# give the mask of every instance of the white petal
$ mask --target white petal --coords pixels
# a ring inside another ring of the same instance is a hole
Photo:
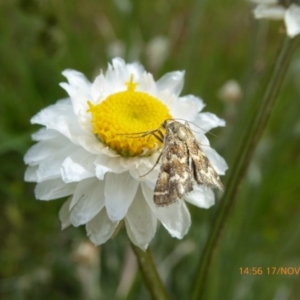
[[[139,181],[143,181],[145,180],[153,182],[157,182],[156,181],[158,177],[158,173],[160,168],[159,163],[149,174],[149,172],[153,167],[156,164],[159,154],[158,152],[148,157],[144,157],[132,158],[133,162],[131,165],[130,161],[132,160],[128,160],[127,168],[128,168],[130,173],[132,177]],[[134,160],[137,160],[135,165]],[[143,175],[148,174],[145,176]]]
[[[137,62],[135,62],[127,64],[127,68],[129,72],[129,74],[133,74],[135,80],[139,79],[142,75],[142,74],[146,73],[144,68],[141,64]]]
[[[143,193],[150,207],[156,216],[161,222],[171,235],[172,236],[181,239],[188,231],[191,224],[191,219],[190,214],[183,200],[178,200],[178,202],[170,204],[170,205],[162,207],[158,207],[154,204],[153,197],[153,191],[149,189],[147,185],[143,183],[142,186]]]
[[[159,207],[155,213],[157,217],[172,236],[177,238],[182,239],[189,229],[191,224],[191,217],[186,205],[182,199],[177,202],[172,204],[167,207]]]
[[[95,163],[97,169],[100,165],[100,169],[101,168],[105,167],[111,170],[115,173],[122,173],[126,171],[127,169],[121,166],[120,162],[122,158],[119,155],[114,157],[109,157],[106,155],[98,155],[96,160]],[[101,174],[101,170],[97,171]]]
[[[57,131],[45,128],[41,128],[36,132],[31,135],[32,139],[32,140],[37,141],[44,141],[56,138],[59,138],[61,136]]]
[[[65,83],[61,83],[60,86],[65,89],[68,93],[71,99],[73,105],[73,109],[75,114],[78,115],[79,111],[86,111],[88,107],[87,105],[87,101],[92,99],[91,98],[90,90],[91,88],[91,84],[82,73],[78,72],[74,70],[67,69],[61,73],[68,79],[69,84]]]
[[[58,150],[68,145],[69,141],[64,137],[61,135],[57,138],[53,139],[39,142],[31,147],[27,152],[24,157],[24,160],[25,164],[34,165],[35,165],[42,161],[54,153]]]
[[[72,105],[70,100],[60,100],[56,104],[49,106],[42,110],[36,115],[31,119],[31,123],[36,124],[44,125],[49,129],[55,130],[59,132],[75,143],[76,143],[77,137],[83,135],[88,134],[81,127],[76,116],[73,111]]]
[[[104,153],[105,149],[109,148],[108,147],[100,142],[93,134],[89,133],[86,134],[78,136],[76,136],[76,143],[77,143],[89,152],[95,154],[99,154]]]
[[[287,30],[287,34],[292,38],[299,34],[300,32],[300,6],[295,4],[291,4],[289,8],[287,10],[285,16],[285,22]]]
[[[157,84],[158,90],[162,91],[167,90],[174,94],[178,96],[182,90],[184,82],[184,71],[174,71],[176,72],[171,72],[166,74],[158,80],[156,84]]]
[[[65,183],[60,179],[51,179],[53,180],[49,180],[42,182],[38,183],[35,188],[35,196],[37,199],[44,200],[50,200],[64,197],[73,194],[77,183],[71,183],[67,184]]]
[[[70,154],[63,162],[61,166],[61,172],[62,178],[66,183],[76,181],[78,181],[95,176],[95,168],[94,161],[96,160],[96,156],[92,154],[81,148],[78,149],[78,150]]]
[[[38,168],[38,166],[31,166],[27,167],[27,168],[25,172],[24,179],[27,182],[37,182],[38,180],[38,176],[37,178],[36,172]]]
[[[151,210],[144,197],[140,189],[139,188],[137,195],[131,205],[127,213],[125,220],[126,227],[128,235],[132,243],[144,250],[148,247],[148,245],[154,236],[156,231],[157,224],[157,220],[154,214]]]
[[[125,62],[122,58],[117,57],[112,60],[112,68],[109,68],[106,74],[108,79],[112,82],[113,78],[117,79],[118,80],[123,84],[130,79],[130,76],[133,75],[134,81],[138,80],[141,75],[144,71],[144,70],[143,66],[136,62],[127,64]]]
[[[215,204],[215,196],[213,192],[210,188],[203,186],[194,185],[194,190],[186,195],[184,198],[187,201],[201,208],[208,208]]]
[[[63,162],[68,155],[76,150],[75,146],[73,144],[69,144],[69,145],[59,150],[58,150],[50,155],[40,163],[38,169],[36,173],[38,178],[38,182],[42,181],[56,178],[61,177],[61,166]]]
[[[213,148],[209,147],[202,147],[203,152],[204,151],[210,162],[213,166],[216,171],[219,175],[224,175],[226,170],[228,169],[228,166],[226,162],[223,157],[218,154]]]
[[[148,73],[144,73],[139,80],[139,82],[137,88],[138,91],[142,91],[147,93],[155,97],[157,96],[157,88],[156,83],[153,78],[152,74]]]
[[[285,8],[281,6],[278,5],[274,6],[270,5],[260,4],[254,10],[254,16],[259,19],[262,18],[267,19],[271,19],[280,20],[284,18],[285,10]]]
[[[111,95],[112,94],[121,91],[126,90],[126,86],[125,84],[128,80],[129,82],[130,75],[125,67],[125,65],[123,69],[121,66],[120,70],[116,71],[111,64],[108,64],[108,67],[105,75],[107,84],[108,84],[107,89]]]
[[[140,171],[141,169],[141,175],[145,174],[151,168],[152,168],[155,163],[157,159],[159,154],[156,152],[157,153],[153,153],[153,155],[145,157],[132,157],[128,158],[120,157],[118,159],[120,167],[121,166],[126,170],[135,170]]]
[[[104,206],[105,202],[104,193],[104,183],[105,182],[93,179],[85,180],[84,183],[79,186],[75,190],[73,198],[70,207],[72,207],[71,214],[70,218],[72,223],[76,227],[86,223],[96,216],[99,212]],[[73,202],[77,202],[76,203],[73,208]],[[73,200],[74,198],[79,200]]]
[[[133,75],[133,77],[134,81],[138,81],[140,76],[143,70],[143,67],[139,64],[138,63],[126,64],[123,59],[119,58],[116,58],[112,60],[112,65],[109,64],[106,74],[106,79],[110,86],[111,93],[113,93],[127,89],[126,84],[129,80],[131,75]]]
[[[138,181],[132,178],[128,172],[125,172],[121,174],[110,173],[106,174],[105,181],[105,187],[104,191],[105,199],[105,204],[107,211],[108,217],[113,221],[117,221],[122,220],[125,216],[136,194],[139,183]]]
[[[87,223],[86,228],[87,234],[90,239],[95,245],[99,245],[105,243],[113,234],[119,222],[112,222],[108,217],[105,211],[105,209],[102,209],[92,220]]]
[[[103,180],[106,173],[108,172],[112,172],[112,170],[104,166],[97,164],[96,167],[96,176],[99,180]]]
[[[216,127],[223,126],[227,125],[226,124],[224,120],[219,118],[214,114],[207,112],[203,113],[200,113],[197,117],[197,119],[192,123],[194,123],[200,127],[202,132],[207,132],[212,129]]]
[[[197,117],[198,113],[202,110],[205,105],[202,99],[194,96],[192,95],[186,95],[188,96],[181,97],[170,107],[171,112],[174,119],[182,119],[186,121],[192,121]]]
[[[96,77],[95,81],[92,83],[91,92],[92,99],[90,101],[95,104],[97,104],[101,102],[101,100],[103,100],[107,98],[111,92],[110,90],[110,86],[107,82],[103,74],[101,73],[100,75]]]
[[[59,112],[63,114],[67,113],[67,115],[74,115],[74,113],[72,113],[72,104],[69,98],[65,99],[58,100],[55,104],[46,107],[39,112],[31,118],[30,122],[33,124],[38,124],[42,125],[47,126],[47,122],[52,120],[56,116],[57,112]]]
[[[67,69],[62,72],[62,73],[67,79],[70,85],[74,86],[72,87],[77,87],[81,89],[85,92],[89,92],[91,85],[91,83],[87,79],[84,74],[75,70],[69,69]]]
[[[69,207],[71,202],[71,198],[70,198],[66,201],[65,201],[61,208],[59,212],[59,218],[61,222],[61,228],[62,230],[66,228],[71,225],[70,216],[70,212]]]
[[[202,149],[204,149],[208,147],[210,147],[210,143],[207,137],[203,133],[200,128],[194,125],[192,124],[194,123],[190,123],[189,125],[196,139],[200,145]]]
[[[81,181],[77,183],[75,190],[74,190],[72,199],[70,205],[70,209],[71,211],[78,202],[86,193],[90,188],[96,186],[98,182],[97,178],[93,177],[95,178],[89,178]]]
[[[115,72],[121,74],[123,73],[124,74],[120,76],[123,76],[127,77],[128,74],[126,66],[126,62],[122,58],[118,57],[113,59],[112,60],[112,65]]]

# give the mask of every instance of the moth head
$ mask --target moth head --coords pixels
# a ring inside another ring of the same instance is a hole
[[[164,129],[169,130],[174,134],[176,135],[178,139],[182,141],[186,141],[187,137],[187,133],[186,130],[187,130],[186,126],[177,121],[170,119],[167,120],[166,119],[162,125],[162,126]]]
[[[173,119],[167,119],[162,123],[161,127],[165,129],[167,129],[171,124],[175,122]]]
[[[179,123],[178,124],[179,126],[177,128],[177,134],[178,138],[182,141],[186,141],[187,140],[187,136],[186,127],[183,125]]]

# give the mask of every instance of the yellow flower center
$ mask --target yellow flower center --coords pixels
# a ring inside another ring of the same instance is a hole
[[[144,92],[136,91],[137,83],[133,82],[133,76],[131,76],[130,81],[126,83],[127,90],[110,95],[98,105],[94,105],[88,101],[89,111],[92,115],[92,122],[94,133],[101,142],[107,145],[122,156],[127,157],[138,156],[144,154],[149,154],[162,146],[161,142],[151,134],[142,137],[143,134],[134,134],[146,132],[156,129],[162,124],[164,120],[172,118],[166,106],[160,101],[154,97]]]

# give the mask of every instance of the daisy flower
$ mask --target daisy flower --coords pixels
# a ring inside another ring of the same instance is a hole
[[[254,11],[255,18],[261,18],[279,20],[284,20],[285,25],[288,36],[292,38],[300,33],[300,9],[299,0],[297,5],[295,1],[273,0],[251,0],[258,4]]]
[[[31,123],[45,126],[31,136],[37,143],[30,148],[24,159],[28,167],[25,174],[25,181],[37,182],[35,193],[36,199],[49,200],[69,196],[58,213],[63,227],[85,225],[87,234],[92,242],[97,245],[105,243],[111,237],[121,224],[125,224],[127,233],[133,244],[145,250],[155,234],[158,221],[165,227],[172,236],[181,239],[187,232],[191,224],[191,218],[186,203],[182,200],[165,207],[155,207],[153,200],[153,192],[159,171],[158,165],[147,176],[141,177],[153,167],[159,155],[162,144],[153,136],[133,138],[127,134],[152,130],[159,127],[165,119],[178,118],[191,122],[202,129],[197,128],[196,137],[203,147],[204,152],[219,175],[223,175],[227,167],[226,161],[209,146],[209,142],[204,133],[217,126],[224,126],[225,122],[209,112],[200,113],[204,106],[203,100],[192,95],[179,96],[183,86],[184,72],[179,71],[168,73],[157,81],[138,63],[126,64],[122,58],[114,58],[105,73],[101,72],[91,84],[82,73],[72,70],[65,70],[63,74],[69,82],[59,84],[69,93],[69,98],[61,100],[41,111],[31,119]],[[185,200],[199,207],[208,208],[214,204],[214,193],[208,188],[195,186],[194,191],[188,194]]]

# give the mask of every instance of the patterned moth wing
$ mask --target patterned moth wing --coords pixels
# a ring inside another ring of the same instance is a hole
[[[186,141],[178,138],[178,131],[182,129],[178,125],[179,123],[172,120],[166,120],[162,126],[166,131],[164,139],[162,152],[161,155],[161,163],[160,172],[156,184],[154,192],[154,203],[159,206],[164,206],[172,203],[183,197],[187,193],[193,190],[192,176],[189,164],[189,156]]]
[[[174,120],[167,120],[160,126],[166,130],[163,142],[163,148],[161,154],[161,164],[160,173],[157,180],[154,192],[154,202],[159,206],[164,206],[175,202],[183,197],[187,193],[193,190],[193,185],[195,180],[199,185],[204,185],[213,188],[218,188],[223,191],[223,185],[217,173],[204,153],[188,125],[189,124],[184,125]]]
[[[186,126],[187,136],[188,134],[187,144],[188,150],[191,160],[191,167],[195,181],[200,185],[205,185],[211,188],[217,188],[223,190],[224,188],[219,176],[204,153],[192,132],[191,129]]]

